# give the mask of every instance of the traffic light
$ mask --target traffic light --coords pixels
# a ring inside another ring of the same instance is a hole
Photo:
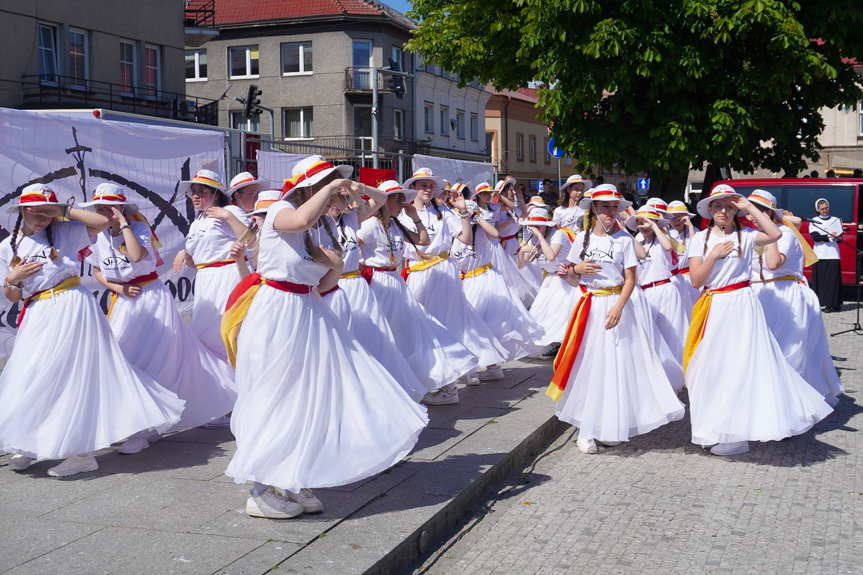
[[[248,119],[261,114],[262,112],[260,107],[261,101],[259,97],[263,92],[254,84],[249,84],[248,91],[245,101],[243,115]]]
[[[390,90],[395,94],[397,98],[402,99],[406,91],[404,80],[404,77],[400,75],[389,75],[387,83]],[[392,59],[389,59],[389,67],[392,72],[402,73],[401,63],[397,62]]]

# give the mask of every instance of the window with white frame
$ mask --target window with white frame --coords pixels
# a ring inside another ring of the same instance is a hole
[[[249,119],[245,118],[242,111],[230,111],[230,127],[233,129],[244,131],[260,132],[260,115],[254,115]]]
[[[67,76],[69,80],[69,86],[76,88],[86,88],[86,83],[89,74],[88,35],[86,31],[77,29],[70,28],[68,34],[68,45],[69,49],[68,54]]]
[[[393,114],[393,133],[394,139],[398,140],[402,140],[404,137],[405,119],[404,121],[405,115],[404,110],[394,109]]]
[[[39,74],[41,82],[56,83],[57,79],[58,62],[57,55],[57,27],[45,24],[38,24],[38,30],[39,52]]]
[[[250,78],[259,76],[259,56],[258,45],[248,46],[232,47],[228,48],[228,56],[229,78]]]
[[[281,44],[282,75],[288,75],[312,74],[313,70],[313,53],[311,40],[301,42],[290,42]]]
[[[160,71],[161,65],[161,55],[158,47],[151,45],[145,45],[144,50],[144,95],[148,98],[157,98],[161,87],[161,75]]]
[[[136,82],[135,57],[135,44],[132,42],[120,41],[120,81],[121,89],[124,94],[133,94]]]
[[[458,139],[465,139],[465,114],[464,110],[457,110],[456,115],[456,134]]]
[[[529,162],[534,163],[536,162],[536,135],[529,135],[528,140],[528,156]]]
[[[551,162],[551,156],[549,152],[549,137],[545,137],[544,142],[545,149],[544,156],[544,163],[546,164],[550,164]]]
[[[863,101],[859,101],[857,106],[858,110],[858,136],[863,138]]]
[[[472,113],[470,117],[470,139],[473,141],[478,141],[478,114]]]
[[[283,108],[283,139],[306,139],[314,137],[313,107],[302,107],[298,108]]]
[[[440,135],[444,136],[448,136],[450,127],[449,124],[449,110],[447,106],[440,106]]]
[[[431,103],[425,103],[424,110],[424,121],[425,119],[424,127],[425,125],[424,131],[427,133],[434,133],[434,105]]]
[[[396,63],[400,65],[402,70],[403,71],[407,72],[404,61],[403,52],[401,48],[396,46],[392,46],[391,55],[392,60]]]
[[[185,73],[186,81],[203,81],[207,80],[207,53],[206,49],[200,49],[198,50],[187,50],[185,54]]]
[[[523,161],[524,157],[524,138],[523,134],[517,133],[516,136],[516,159],[519,161]]]

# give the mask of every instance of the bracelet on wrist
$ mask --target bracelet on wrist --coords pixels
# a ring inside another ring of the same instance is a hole
[[[423,223],[422,220],[416,219],[418,220],[412,220],[415,225],[419,225]]]
[[[10,282],[4,280],[4,287],[13,290],[21,291],[23,288],[23,282],[18,283],[20,284],[16,284],[8,283]]]
[[[122,224],[119,229],[121,232],[126,229],[131,229],[131,225],[127,223],[126,224]]]

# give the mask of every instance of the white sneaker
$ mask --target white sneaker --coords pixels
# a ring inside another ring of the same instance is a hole
[[[576,442],[577,446],[582,453],[589,454],[598,454],[598,448],[594,439],[590,438],[583,438],[579,436]]]
[[[472,372],[466,375],[463,378],[467,386],[477,386],[481,384],[481,383],[475,372]]]
[[[302,506],[304,513],[319,513],[323,511],[323,503],[314,495],[310,489],[303,488],[297,493],[285,490],[289,500],[293,502],[298,503]]]
[[[250,493],[250,497],[247,500],[245,511],[249,516],[256,517],[274,519],[287,519],[297,517],[303,513],[303,507],[299,503],[293,502],[278,493],[274,487],[269,487],[264,491],[256,495],[254,488]]]
[[[721,443],[712,447],[710,451],[713,455],[726,456],[748,453],[749,449],[749,441],[742,441],[740,442]]]
[[[624,442],[618,441],[607,441],[595,440],[595,442],[601,445],[608,447],[615,447],[620,445]]]
[[[118,452],[121,454],[133,454],[138,453],[148,448],[150,445],[146,437],[135,434],[128,439],[119,447]]]
[[[499,365],[494,365],[488,367],[484,370],[477,373],[478,380],[485,381],[499,380],[504,378],[504,373],[502,369]]]
[[[443,405],[458,404],[459,402],[458,392],[450,393],[444,390],[441,390],[436,392],[430,392],[425,395],[421,402],[426,405]]]
[[[213,429],[219,429],[230,428],[230,423],[231,421],[230,416],[226,415],[215,419],[201,426],[202,428]]]
[[[86,472],[94,471],[98,469],[98,464],[95,458],[90,455],[82,456],[74,455],[66,459],[60,464],[48,470],[48,475],[54,477],[64,477]]]
[[[34,459],[24,455],[17,454],[12,456],[10,460],[9,465],[10,469],[17,471],[23,471],[29,468],[34,461]]]

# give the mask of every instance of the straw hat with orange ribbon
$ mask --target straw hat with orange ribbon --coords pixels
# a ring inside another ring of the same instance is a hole
[[[725,184],[721,184],[716,186],[712,189],[707,197],[700,200],[697,205],[697,211],[699,215],[708,220],[713,217],[709,207],[711,203],[717,199],[726,198],[742,198],[743,196],[735,191],[730,185]],[[739,211],[734,215],[740,215]]]
[[[408,189],[404,187],[395,180],[388,180],[381,183],[378,187],[378,189],[384,192],[388,197],[400,193],[405,195],[405,202],[412,202],[416,197],[418,192],[414,189]]]
[[[638,218],[641,218],[653,221],[660,227],[664,227],[668,225],[668,220],[662,216],[659,210],[651,206],[645,205],[637,210],[635,217],[631,217],[626,221],[626,225],[630,230],[635,231],[637,228],[637,222]]]
[[[667,214],[670,216],[681,215],[687,215],[693,217],[695,214],[688,211],[688,207],[681,201],[674,200],[668,204]]]
[[[430,168],[425,167],[417,169],[410,178],[404,182],[404,188],[409,188],[415,182],[421,180],[431,180],[435,182],[438,190],[446,186],[446,181],[442,178],[434,175]]]
[[[230,198],[220,175],[211,170],[205,169],[200,169],[190,181],[180,181],[178,187],[178,193],[185,195],[195,183],[204,185],[219,191],[227,197]]]
[[[546,207],[538,206],[531,210],[529,215],[526,218],[519,220],[519,226],[545,226],[552,227],[557,224],[552,219]]]
[[[150,232],[150,243],[153,250],[156,263],[157,266],[162,265],[162,260],[158,250],[162,245],[159,239],[148,220],[139,210],[136,204],[128,201],[125,193],[125,189],[115,184],[109,183],[101,183],[95,189],[92,195],[92,201],[81,203],[80,207],[88,207],[100,205],[109,206],[124,206],[123,212],[127,220],[139,222],[144,224]]]
[[[270,206],[281,198],[282,194],[281,190],[265,190],[260,192],[255,203],[254,209],[249,215],[265,215]]]
[[[467,182],[465,183],[456,183],[452,189],[461,195],[464,196],[465,189],[469,194],[474,186],[472,182]]]
[[[808,267],[816,263],[819,259],[812,248],[791,220],[787,217],[782,209],[777,208],[777,203],[774,195],[767,191],[762,189],[755,189],[748,197],[751,203],[767,208],[772,212],[774,219],[779,221],[793,232],[802,248],[804,256],[804,267]]]
[[[631,206],[632,202],[624,198],[613,184],[603,184],[589,190],[590,194],[586,193],[578,205],[583,209],[588,210],[593,202],[602,201],[615,201],[620,202],[620,209],[623,210]]]
[[[480,182],[482,183],[477,184],[473,190],[470,197],[473,200],[478,194],[488,192],[492,192],[494,191],[492,187],[489,183],[485,182]]]
[[[343,165],[336,166],[326,160],[323,156],[317,155],[311,155],[294,164],[292,171],[292,177],[284,181],[284,185],[282,189],[284,199],[300,188],[313,186],[334,172],[337,172],[340,177],[345,178],[349,178],[353,173],[353,166]]]
[[[231,181],[228,195],[231,196],[238,191],[251,185],[259,185],[259,191],[262,191],[270,187],[270,182],[265,179],[257,178],[249,172],[241,172],[234,177]]]
[[[583,178],[580,174],[574,174],[569,176],[565,182],[560,187],[559,192],[564,193],[567,189],[573,185],[578,184],[583,184],[585,190],[591,188],[592,182]]]

